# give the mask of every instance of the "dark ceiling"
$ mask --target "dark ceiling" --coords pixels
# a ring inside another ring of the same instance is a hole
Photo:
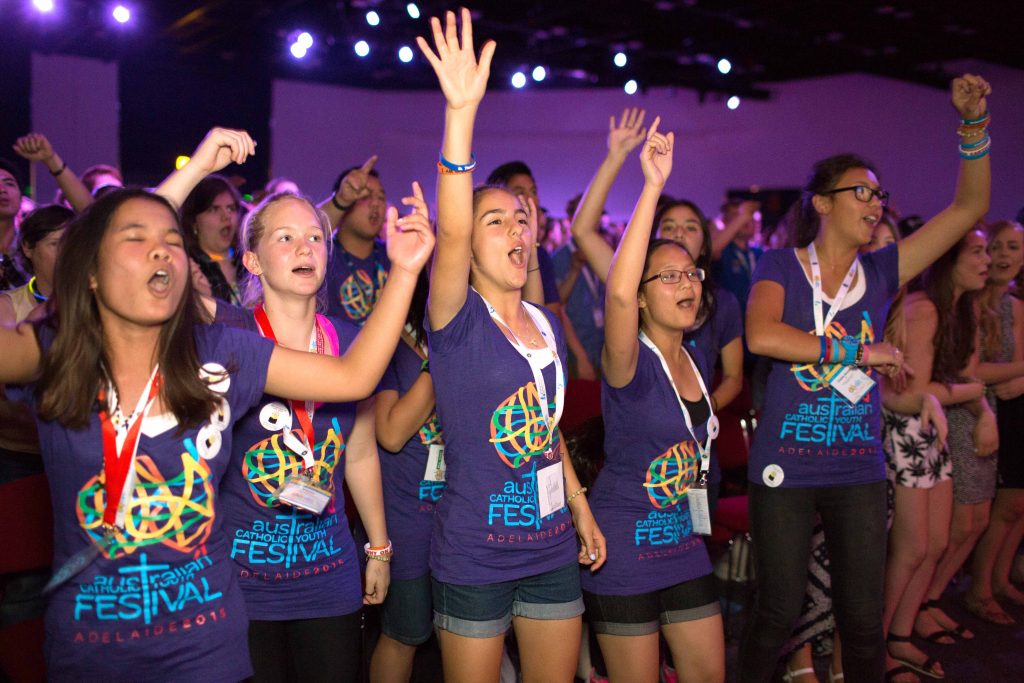
[[[523,2],[473,2],[477,37],[499,41],[490,87],[508,88],[513,72],[544,66],[549,74],[542,84],[529,80],[529,88],[617,87],[634,78],[641,88],[669,86],[764,97],[771,82],[851,72],[865,72],[944,88],[951,74],[943,73],[941,63],[970,57],[1024,69],[1019,2],[892,0],[745,1],[737,0],[555,0]],[[402,64],[396,55],[402,44],[415,48],[414,37],[427,31],[427,18],[455,5],[433,0],[419,1],[420,19],[411,19],[404,0],[351,0],[344,2],[301,0],[210,0],[205,3],[122,0],[134,12],[131,22],[120,27],[109,16],[115,0],[54,0],[57,9],[45,16],[35,11],[30,0],[7,1],[4,5],[21,4],[23,9],[3,29],[5,36],[27,48],[133,62],[234,64],[251,75],[253,68],[269,75],[384,89],[435,88],[429,68],[418,52],[411,64]],[[289,53],[290,36],[308,30],[315,40],[305,60],[295,60]],[[372,49],[366,58],[357,57],[352,46],[365,39]],[[724,56],[734,65],[729,75],[720,74],[715,63]],[[620,49],[629,56],[625,68],[613,66],[612,57]],[[365,18],[369,9],[378,12],[381,24],[372,28]]]

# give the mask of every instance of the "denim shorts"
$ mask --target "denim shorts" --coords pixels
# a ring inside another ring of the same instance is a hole
[[[584,612],[580,584],[578,563],[574,563],[537,575],[511,581],[479,585],[461,585],[445,583],[432,578],[434,613],[434,626],[463,637],[488,638],[504,634],[508,629],[514,616],[543,620],[559,620],[575,618]]]
[[[416,646],[427,641],[432,633],[432,601],[430,575],[429,573],[413,579],[391,581],[386,598],[382,605],[381,614],[381,629],[383,633],[394,640],[409,646]]]
[[[588,622],[595,633],[622,636],[639,636],[657,633],[661,625],[698,620],[721,613],[714,576],[710,574],[663,589],[636,595],[603,595],[583,592]]]

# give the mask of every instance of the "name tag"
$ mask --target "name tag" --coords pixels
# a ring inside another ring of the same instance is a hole
[[[537,489],[539,513],[542,518],[552,514],[565,506],[564,481],[562,464],[560,462],[537,470]]]
[[[687,492],[687,498],[693,531],[698,534],[705,535],[711,535],[711,520],[706,478],[702,473],[701,480],[690,487]]]
[[[830,386],[842,395],[852,404],[858,403],[876,383],[864,372],[858,368],[844,367],[830,382]]]
[[[298,508],[319,516],[333,497],[332,492],[323,489],[316,485],[309,476],[299,474],[288,477],[275,493],[275,497],[280,501],[293,507]]]
[[[438,444],[433,444],[429,446],[428,455],[423,480],[433,482],[446,482],[446,464],[444,458],[444,445]]]

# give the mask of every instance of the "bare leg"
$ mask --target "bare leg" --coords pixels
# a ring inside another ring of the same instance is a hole
[[[460,636],[442,629],[438,631],[443,663],[444,679],[447,683],[499,683],[501,658],[505,638],[504,635],[487,638],[475,638]]]
[[[725,678],[725,654],[724,635],[721,615],[716,615],[692,621],[674,623],[661,626],[670,649],[680,681],[684,683],[722,683]]]
[[[411,678],[416,647],[399,642],[382,633],[381,633],[371,659],[370,672],[370,683],[407,683]]]
[[[1012,524],[997,555],[993,570],[992,582],[994,592],[1007,598],[1018,605],[1024,605],[1024,594],[1015,588],[1010,579],[1010,573],[1024,534],[1024,489],[1001,489],[997,491],[996,506],[1004,514],[1013,519]]]
[[[582,617],[575,617],[570,619],[550,620],[533,619],[517,616],[512,619],[519,646],[523,683],[572,682],[576,671],[582,630]]]
[[[648,683],[658,680],[659,648],[658,633],[641,636],[623,636],[604,634],[598,634],[597,638],[606,666],[610,683]],[[677,671],[681,670],[681,665],[676,661]]]
[[[789,683],[820,683],[814,671],[812,649],[810,642],[805,644],[791,653],[788,658],[786,664],[786,673],[783,679]]]

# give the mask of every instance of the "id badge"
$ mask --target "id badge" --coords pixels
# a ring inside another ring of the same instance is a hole
[[[429,445],[428,457],[423,478],[424,481],[437,482],[446,482],[446,464],[444,458],[444,445],[438,444]]]
[[[866,373],[859,369],[850,367],[845,367],[830,381],[830,385],[852,404],[857,404],[876,383]]]
[[[537,470],[537,489],[539,513],[542,518],[549,516],[565,506],[564,481],[562,464],[560,462]]]
[[[274,494],[278,500],[293,507],[298,508],[319,516],[333,497],[332,493],[316,485],[309,476],[302,474],[289,476]]]
[[[96,557],[107,552],[112,546],[115,539],[115,529],[107,529],[101,538],[91,542],[88,546],[72,555],[54,574],[42,590],[43,595],[53,592],[60,586],[78,574],[93,562]]]
[[[711,535],[711,521],[706,478],[706,474],[702,473],[699,481],[690,486],[687,492],[687,497],[693,532],[704,535]]]

